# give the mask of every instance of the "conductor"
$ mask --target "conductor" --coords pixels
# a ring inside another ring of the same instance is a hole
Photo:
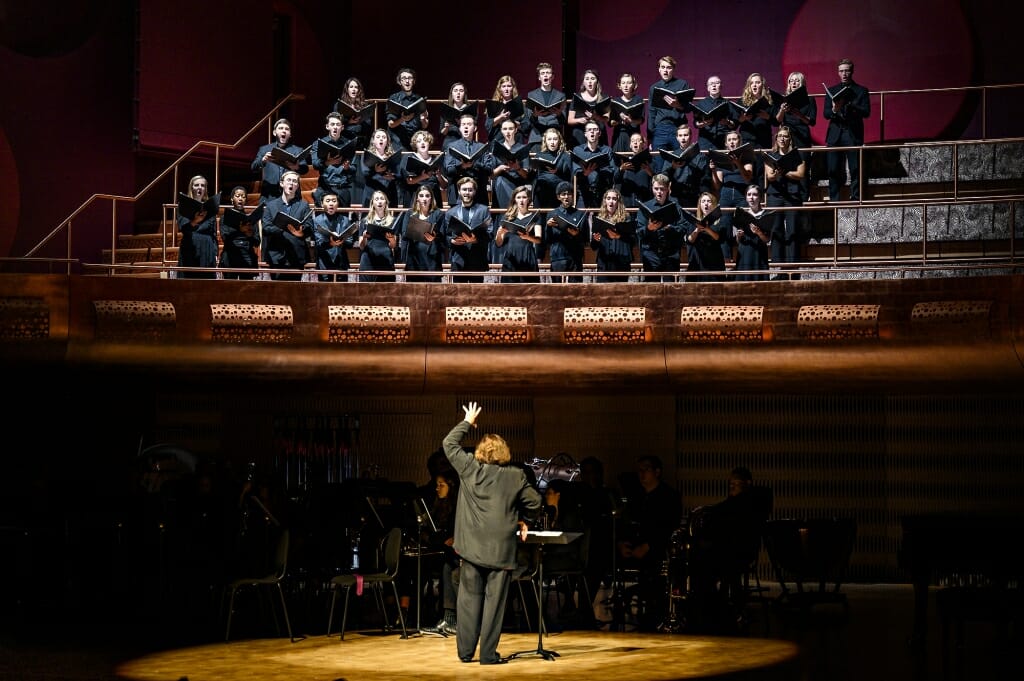
[[[461,479],[456,513],[453,548],[462,559],[457,604],[457,650],[460,661],[470,663],[479,643],[479,664],[501,664],[507,662],[497,651],[512,570],[516,565],[516,534],[524,541],[528,527],[519,514],[534,518],[542,507],[540,494],[528,481],[522,468],[507,465],[511,458],[509,447],[501,435],[483,434],[473,453],[463,449],[461,442],[482,410],[475,401],[463,407],[466,417],[449,432],[443,442],[444,452]]]

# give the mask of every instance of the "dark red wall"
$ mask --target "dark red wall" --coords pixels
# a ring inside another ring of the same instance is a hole
[[[911,0],[901,3],[855,3],[826,0],[781,0],[770,5],[741,0],[715,4],[714,18],[686,3],[657,0],[641,3],[524,0],[484,10],[480,3],[456,0],[393,16],[372,3],[276,2],[214,3],[186,0],[129,3],[68,1],[58,13],[29,3],[13,4],[0,19],[0,195],[0,256],[22,256],[93,193],[133,194],[198,139],[234,144],[286,92],[302,93],[307,97],[283,111],[293,120],[296,142],[308,143],[322,132],[323,119],[350,73],[362,79],[370,96],[384,98],[395,89],[394,74],[401,65],[418,70],[418,91],[432,98],[444,98],[452,81],[464,80],[473,99],[489,97],[500,74],[512,73],[524,94],[535,86],[535,64],[541,60],[555,64],[558,86],[572,92],[583,68],[597,67],[606,90],[613,91],[618,72],[636,72],[644,92],[656,76],[657,57],[670,53],[679,60],[678,73],[701,91],[709,72],[723,76],[726,96],[738,95],[748,72],[759,71],[779,90],[789,70],[804,70],[812,93],[835,81],[835,62],[844,55],[856,60],[856,77],[873,91],[1022,82],[1024,75],[1014,42],[995,38],[998,26],[1019,26],[1024,9],[987,0],[961,4],[953,0]],[[956,94],[931,103],[907,96],[886,100],[885,140],[980,136],[976,100]],[[110,240],[110,204],[75,220],[74,256],[92,261]],[[1018,135],[1006,104],[990,100],[989,136]],[[119,207],[120,231],[129,232],[175,189],[169,185],[147,203],[146,215],[135,216],[131,206]],[[239,174],[263,132],[247,141],[225,172]],[[877,109],[867,131],[869,142],[881,138]],[[179,185],[204,164],[200,161],[189,165]],[[46,254],[63,255],[62,236]],[[274,35],[288,36],[281,49],[274,51]],[[563,36],[563,25],[580,27]],[[576,48],[563,56],[563,43]]]

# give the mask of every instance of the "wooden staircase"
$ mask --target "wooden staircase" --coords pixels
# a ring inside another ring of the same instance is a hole
[[[131,276],[160,278],[162,268],[175,265],[178,259],[178,245],[180,237],[174,217],[164,225],[167,238],[161,233],[161,220],[140,221],[136,223],[137,233],[130,235],[119,235],[116,252],[116,265],[138,265],[153,269],[137,272],[124,271]],[[317,186],[319,174],[316,170],[312,170],[300,179],[300,191],[304,200],[313,205],[313,191]],[[109,269],[102,266],[113,263],[111,249],[107,248],[101,251],[101,265],[88,265],[83,268],[84,274],[109,274]],[[251,208],[260,202],[259,184],[258,180],[252,183],[246,202]],[[165,239],[167,247],[165,253],[164,248]]]

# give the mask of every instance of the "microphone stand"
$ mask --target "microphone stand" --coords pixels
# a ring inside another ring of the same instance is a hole
[[[625,587],[617,568],[617,556],[618,552],[617,541],[617,519],[621,512],[612,504],[611,515],[612,559],[611,564],[612,598],[612,621],[609,628],[610,631],[625,631],[625,607],[624,596]]]

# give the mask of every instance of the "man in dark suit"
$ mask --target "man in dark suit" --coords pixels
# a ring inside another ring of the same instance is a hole
[[[864,119],[870,115],[870,99],[868,89],[853,80],[854,65],[851,59],[842,59],[838,65],[839,83],[829,88],[826,95],[823,113],[829,123],[826,135],[826,146],[834,147],[847,146],[862,146],[864,142]],[[841,187],[846,183],[846,166],[849,165],[850,183],[850,201],[856,201],[860,199],[859,150],[829,152],[828,159],[829,193],[831,201],[839,201]]]
[[[516,533],[525,540],[527,527],[520,517],[520,512],[534,518],[542,507],[540,494],[528,481],[522,467],[507,465],[511,458],[507,443],[497,434],[482,435],[473,454],[463,449],[461,442],[481,411],[477,403],[471,402],[464,408],[465,418],[450,431],[443,441],[444,452],[461,479],[455,520],[454,549],[462,559],[457,604],[457,651],[461,662],[470,662],[478,643],[480,664],[498,664],[506,662],[497,652],[512,569],[516,567]]]

